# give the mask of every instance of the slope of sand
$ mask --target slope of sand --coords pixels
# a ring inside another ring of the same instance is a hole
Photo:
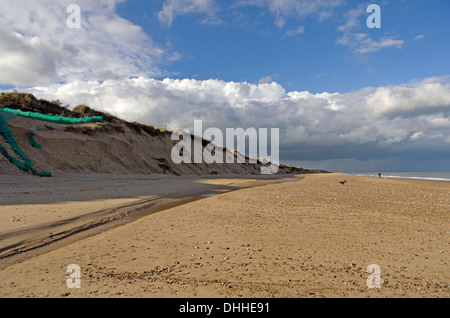
[[[304,297],[449,297],[449,223],[450,183],[440,182],[332,175],[309,175],[299,181],[239,190],[210,197],[147,216],[11,266],[0,271],[0,297]],[[77,264],[81,270],[81,289],[68,289],[66,282],[66,269],[69,264]],[[375,263],[381,268],[381,288],[368,289],[366,267]],[[348,180],[344,186],[338,182],[344,179]]]
[[[145,174],[190,175],[228,175],[232,174],[247,175],[260,175],[261,167],[259,163],[244,164],[240,163],[226,164],[214,163],[210,164],[202,163],[194,164],[186,163],[174,164],[171,157],[172,148],[179,141],[172,141],[172,132],[160,131],[153,135],[132,124],[118,119],[100,124],[65,125],[45,122],[20,117],[8,120],[8,125],[19,147],[31,161],[33,168],[40,172],[44,171],[49,172],[54,176],[63,176],[72,174]],[[10,163],[8,159],[0,154],[0,175],[30,175]],[[280,166],[279,173],[290,174],[314,173],[320,170]],[[29,137],[29,131],[34,131],[34,139],[40,145],[41,149],[32,148]],[[19,159],[9,144],[0,138],[1,145],[5,147],[9,154]]]

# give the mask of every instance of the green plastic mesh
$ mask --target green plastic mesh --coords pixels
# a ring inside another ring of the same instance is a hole
[[[30,130],[28,131],[28,135],[30,143],[32,146],[33,147],[40,150],[41,148],[42,150],[42,146],[36,142],[36,141],[33,137],[35,133],[35,132],[39,131],[43,131],[46,129],[42,128],[37,129],[32,131]]]
[[[19,116],[48,122],[71,125],[69,124],[76,124],[94,122],[99,122],[103,121],[103,116],[99,116],[82,118],[71,118],[60,116],[53,116],[32,112],[23,112],[23,111],[6,108],[0,108],[0,134],[6,142],[8,142],[14,152],[21,160],[19,160],[11,155],[6,148],[0,144],[0,152],[12,163],[20,169],[24,171],[33,173],[35,175],[43,177],[50,177],[53,175],[49,172],[40,172],[33,168],[30,160],[20,148],[14,138],[12,133],[7,124],[7,119],[12,119]],[[34,131],[28,131],[28,135],[31,145],[37,149],[41,149],[41,146],[34,140],[33,135],[36,131],[44,129],[39,129]]]
[[[80,118],[71,118],[60,116],[56,116],[46,115],[38,113],[32,112],[25,112],[18,110],[6,108],[2,108],[0,111],[4,113],[7,117],[7,119],[14,118],[18,116],[28,118],[49,122],[69,125],[72,124],[88,123],[93,122],[99,122],[103,121],[103,116],[96,116]]]
[[[31,167],[31,162],[27,156],[22,152],[12,134],[12,133],[7,124],[6,118],[0,112],[0,133],[5,141],[9,143],[14,152],[24,161],[22,162],[10,155],[6,148],[0,145],[0,150],[3,155],[12,163],[24,171],[29,172]]]

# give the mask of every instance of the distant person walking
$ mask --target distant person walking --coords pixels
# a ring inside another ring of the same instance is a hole
[[[381,173],[377,174],[379,175],[379,178],[381,178]]]

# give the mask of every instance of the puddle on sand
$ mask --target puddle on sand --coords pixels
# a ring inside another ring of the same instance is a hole
[[[201,199],[204,197],[192,197],[190,198],[189,198],[178,200],[168,203],[160,204],[154,207],[149,208],[143,211],[134,213],[128,217],[130,218],[128,219],[135,220],[136,220],[146,216],[160,212],[166,210],[182,205],[196,201]]]
[[[182,205],[196,201],[206,198],[215,196],[221,194],[236,191],[240,189],[234,189],[226,191],[221,191],[214,193],[209,193],[201,194],[198,196],[188,198],[179,200],[175,200],[175,201],[158,205],[145,210],[140,212],[134,213],[129,216],[129,220],[136,220],[144,217],[150,215],[166,210]],[[276,182],[274,183],[278,184],[283,183],[296,182],[301,181],[305,177],[301,177],[295,179]]]
[[[199,196],[178,200],[172,202],[160,204],[154,207],[149,208],[143,211],[134,213],[128,217],[132,220],[140,219],[140,218],[153,214],[169,209],[182,205],[203,199],[203,198],[212,197],[222,193],[206,193]]]
[[[303,177],[300,178],[291,180],[287,180],[279,182],[280,183],[284,183],[297,182],[302,180],[303,179],[305,178]]]
[[[205,194],[204,194],[200,197],[211,197],[219,194],[217,193],[207,193]]]

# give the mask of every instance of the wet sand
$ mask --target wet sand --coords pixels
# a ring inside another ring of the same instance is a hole
[[[4,265],[0,271],[0,297],[355,297],[449,297],[449,225],[450,183],[443,182],[346,176],[335,174],[307,175],[299,182],[270,184],[249,188],[249,179],[207,180],[180,183],[177,192],[204,190],[213,186],[216,194],[231,189],[238,191],[227,192],[160,211],[145,214],[92,236],[64,244],[15,264]],[[66,281],[66,267],[72,263],[81,268],[81,288],[68,288]],[[370,264],[376,264],[381,270],[380,288],[368,288],[367,283],[370,274],[366,270]],[[151,194],[138,191],[132,196],[126,180],[122,180],[125,191],[123,199],[126,206]],[[71,204],[80,206],[80,214],[92,214],[97,207],[85,205],[86,197],[80,200],[70,200]],[[99,205],[106,198],[106,211],[116,204],[114,196],[99,198],[93,189],[90,194]],[[40,207],[35,218],[42,212],[51,215],[48,202],[30,203]],[[40,226],[30,215],[24,214],[29,225]],[[2,212],[20,209],[24,206],[10,204]],[[161,178],[159,191],[164,192],[163,185],[171,182]],[[193,184],[207,185],[206,189],[194,188]],[[8,231],[12,231],[15,222],[8,222]],[[18,218],[25,213],[16,213]]]
[[[61,246],[78,239],[93,235],[112,227],[132,221],[138,218],[211,195],[287,180],[299,180],[293,176],[242,176],[238,179],[230,176],[217,176],[213,178],[205,176],[189,176],[179,177],[159,175],[92,175],[72,175],[47,179],[31,177],[3,176],[0,182],[2,190],[0,194],[0,258],[4,259],[0,264],[0,269],[43,252],[54,249],[54,245]]]

